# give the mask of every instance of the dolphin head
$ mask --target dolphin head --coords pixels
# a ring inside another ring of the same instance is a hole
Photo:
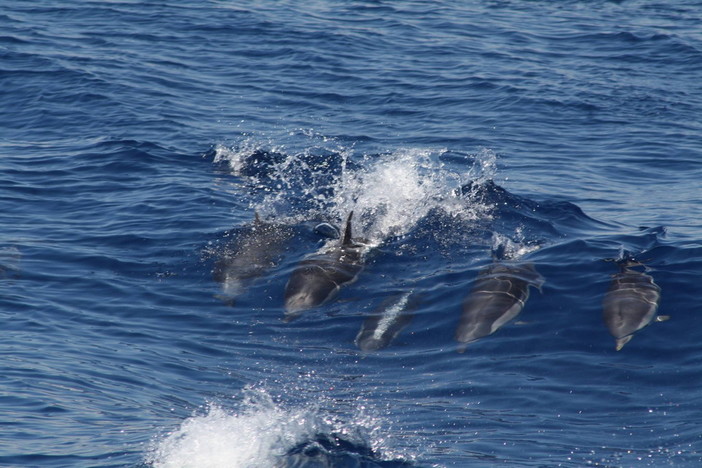
[[[299,316],[304,311],[312,308],[320,304],[320,302],[312,290],[306,288],[298,290],[291,294],[285,296],[285,321],[289,321]]]
[[[378,351],[388,345],[387,340],[370,336],[363,339],[357,340],[356,343],[360,350],[367,352],[374,351]]]

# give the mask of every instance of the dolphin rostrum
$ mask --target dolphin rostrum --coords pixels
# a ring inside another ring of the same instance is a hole
[[[387,347],[391,342],[412,319],[412,311],[417,305],[417,299],[411,297],[412,291],[391,298],[383,302],[375,312],[365,320],[355,340],[356,345],[363,351],[375,351]]]
[[[540,289],[544,282],[543,278],[531,264],[511,264],[496,262],[480,272],[470,293],[463,303],[463,310],[459,324],[454,337],[461,345],[458,351],[463,352],[467,344],[493,333],[520,313],[529,296],[529,287],[533,286]]]
[[[351,222],[353,211],[347,218],[344,234],[339,244],[322,250],[313,256],[300,262],[293,272],[286,286],[284,295],[285,305],[285,321],[289,321],[297,317],[305,310],[319,306],[332,299],[338,292],[342,286],[355,280],[363,268],[363,257],[365,245],[354,241],[352,237]]]
[[[212,272],[214,281],[221,283],[222,297],[226,302],[233,302],[234,298],[243,293],[245,289],[254,279],[263,275],[269,270],[276,266],[286,245],[293,235],[292,227],[282,224],[262,221],[256,212],[253,224],[245,228],[226,245],[215,264]]]
[[[614,275],[610,287],[603,300],[603,318],[610,332],[616,340],[616,351],[621,350],[632,338],[634,333],[648,325],[652,320],[661,321],[668,320],[668,316],[656,316],[660,294],[660,288],[653,280],[651,276],[631,268],[642,264],[629,257],[618,261],[620,272]]]

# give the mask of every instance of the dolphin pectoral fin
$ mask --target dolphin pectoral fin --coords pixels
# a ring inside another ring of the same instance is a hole
[[[616,339],[616,350],[619,351],[623,348],[625,344],[627,344],[633,337],[633,333],[632,335],[628,335],[624,337]]]
[[[457,347],[457,351],[460,355],[461,354],[465,353],[466,349],[467,349],[468,343],[459,343]]]
[[[662,322],[666,321],[670,319],[670,316],[668,315],[658,315],[660,316],[656,316],[655,321],[658,322]]]

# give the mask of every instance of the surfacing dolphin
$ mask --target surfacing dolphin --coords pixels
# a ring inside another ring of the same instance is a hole
[[[282,224],[262,221],[256,212],[253,224],[243,229],[226,245],[215,264],[212,272],[214,281],[221,283],[222,295],[219,297],[228,303],[232,303],[237,296],[241,295],[254,279],[264,275],[267,271],[276,266],[287,244],[293,235],[292,227]]]
[[[629,256],[617,261],[620,271],[614,275],[610,287],[603,300],[603,318],[610,332],[616,340],[616,351],[620,350],[633,338],[633,334],[646,326],[654,320],[659,321],[667,320],[670,316],[656,316],[661,289],[653,280],[651,276],[631,268],[643,265]]]
[[[352,237],[351,223],[353,212],[347,218],[344,234],[339,244],[330,248],[324,249],[312,257],[301,261],[292,274],[286,286],[284,295],[285,305],[285,321],[290,321],[297,317],[304,311],[321,305],[332,299],[338,292],[342,286],[355,280],[363,268],[363,255],[365,245],[354,241]]]
[[[410,291],[383,301],[373,314],[368,317],[364,322],[355,340],[356,345],[363,351],[375,351],[387,347],[402,330],[412,319],[412,312],[416,307],[418,303],[417,297],[412,297],[412,292]]]
[[[531,264],[512,264],[496,262],[480,272],[470,293],[463,303],[463,310],[459,324],[455,334],[455,339],[460,343],[459,352],[464,352],[467,344],[489,335],[517,316],[524,306],[529,296],[529,287],[533,286],[540,289],[544,282],[543,278]]]

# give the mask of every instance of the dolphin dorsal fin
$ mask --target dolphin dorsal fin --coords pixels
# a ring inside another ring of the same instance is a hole
[[[260,224],[261,222],[261,220],[258,211],[255,211],[255,218],[254,220],[255,224]]]
[[[351,222],[353,214],[353,211],[351,211],[347,219],[343,238],[342,239],[342,244],[340,245],[351,245],[352,243],[352,233]]]

